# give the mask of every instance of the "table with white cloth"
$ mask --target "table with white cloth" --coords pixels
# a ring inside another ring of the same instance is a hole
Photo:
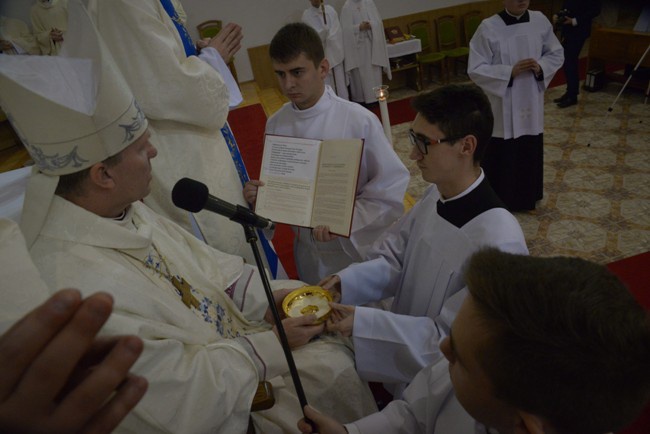
[[[418,91],[422,89],[422,85],[418,62],[417,61],[417,53],[422,51],[420,39],[412,38],[401,42],[391,43],[387,43],[387,50],[393,76],[393,79],[387,83],[392,88],[400,87],[405,84]]]

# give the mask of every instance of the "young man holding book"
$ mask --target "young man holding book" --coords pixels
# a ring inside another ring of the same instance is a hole
[[[524,254],[528,253],[523,233],[515,217],[510,214],[490,186],[479,164],[491,135],[493,119],[489,101],[481,89],[474,85],[448,85],[415,97],[412,104],[417,113],[409,133],[412,145],[411,159],[416,160],[424,180],[433,183],[412,210],[391,227],[370,251],[368,261],[351,265],[322,283],[326,287],[340,292],[343,303],[356,306],[394,296],[391,311],[362,307],[341,306],[336,309],[344,318],[330,325],[332,329],[354,337],[356,368],[364,380],[384,382],[397,398],[419,370],[440,358],[439,343],[448,333],[449,327],[466,293],[462,270],[466,259],[483,246],[492,246],[505,251]]]
[[[393,401],[380,412],[344,426],[334,420],[307,407],[305,413],[316,425],[320,434],[371,433],[483,434],[497,432],[503,434],[597,434],[619,432],[637,416],[650,397],[650,318],[619,280],[603,266],[582,259],[566,257],[540,258],[505,253],[494,249],[487,249],[472,255],[465,276],[469,292],[453,324],[452,332],[440,345],[446,359],[441,359],[419,372],[404,393],[404,400]],[[305,433],[313,432],[310,426],[301,421],[298,427]]]
[[[320,38],[313,28],[303,23],[293,23],[285,26],[275,35],[270,45],[270,54],[280,86],[290,101],[268,120],[266,127],[267,134],[313,139],[364,139],[364,146],[357,188],[350,238],[339,237],[331,233],[327,226],[307,227],[294,227],[295,235],[294,252],[299,278],[308,283],[315,284],[324,277],[352,263],[364,260],[369,246],[403,213],[403,199],[409,179],[409,173],[391,147],[376,116],[361,106],[338,97],[325,82],[329,69]],[[257,188],[262,184],[258,181],[252,181],[243,189],[247,202],[254,203],[257,197]]]

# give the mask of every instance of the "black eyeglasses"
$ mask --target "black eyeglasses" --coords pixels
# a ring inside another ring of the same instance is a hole
[[[413,129],[409,129],[409,138],[412,146],[417,146],[418,151],[425,156],[428,152],[427,147],[433,144],[437,144],[445,142],[453,143],[462,138],[463,137],[439,139],[437,140],[432,140],[424,136],[415,133]]]

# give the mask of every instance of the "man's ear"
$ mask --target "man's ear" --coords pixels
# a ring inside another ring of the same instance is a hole
[[[330,69],[330,67],[329,62],[327,58],[323,58],[323,59],[320,64],[319,68],[321,77],[324,79],[326,78]]]
[[[514,428],[514,434],[550,434],[550,431],[547,431],[547,427],[543,419],[538,416],[519,410],[517,412],[518,419],[516,424]]]
[[[473,135],[470,134],[461,139],[461,148],[460,150],[462,154],[471,156],[472,158],[476,150],[477,144],[477,138]]]
[[[108,167],[104,163],[100,162],[93,165],[90,169],[89,177],[92,184],[101,189],[112,188],[114,185],[114,181],[109,172]]]

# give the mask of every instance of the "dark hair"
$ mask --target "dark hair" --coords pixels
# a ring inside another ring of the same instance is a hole
[[[446,137],[463,137],[467,135],[474,135],[477,140],[477,146],[473,157],[475,162],[480,162],[492,134],[494,120],[490,104],[485,94],[478,86],[471,84],[451,84],[418,95],[412,99],[412,106],[428,123],[436,125]]]
[[[270,43],[269,52],[271,59],[279,63],[288,63],[296,58],[302,53],[318,67],[325,56],[323,46],[320,38],[316,31],[308,25],[303,23],[291,23],[282,27],[275,35]]]
[[[635,300],[619,279],[602,266],[582,259],[566,257],[540,258],[505,253],[491,249],[478,252],[470,260],[466,275],[466,281],[489,337],[477,358],[492,383],[496,396],[516,408],[546,418],[560,434],[599,434],[618,430],[633,420],[650,397],[650,316]]]
[[[54,194],[64,197],[77,196],[81,196],[85,194],[84,185],[85,180],[89,177],[91,166],[80,171],[65,175],[61,175]],[[103,164],[110,168],[116,165],[122,161],[122,150],[120,152],[102,161]]]

